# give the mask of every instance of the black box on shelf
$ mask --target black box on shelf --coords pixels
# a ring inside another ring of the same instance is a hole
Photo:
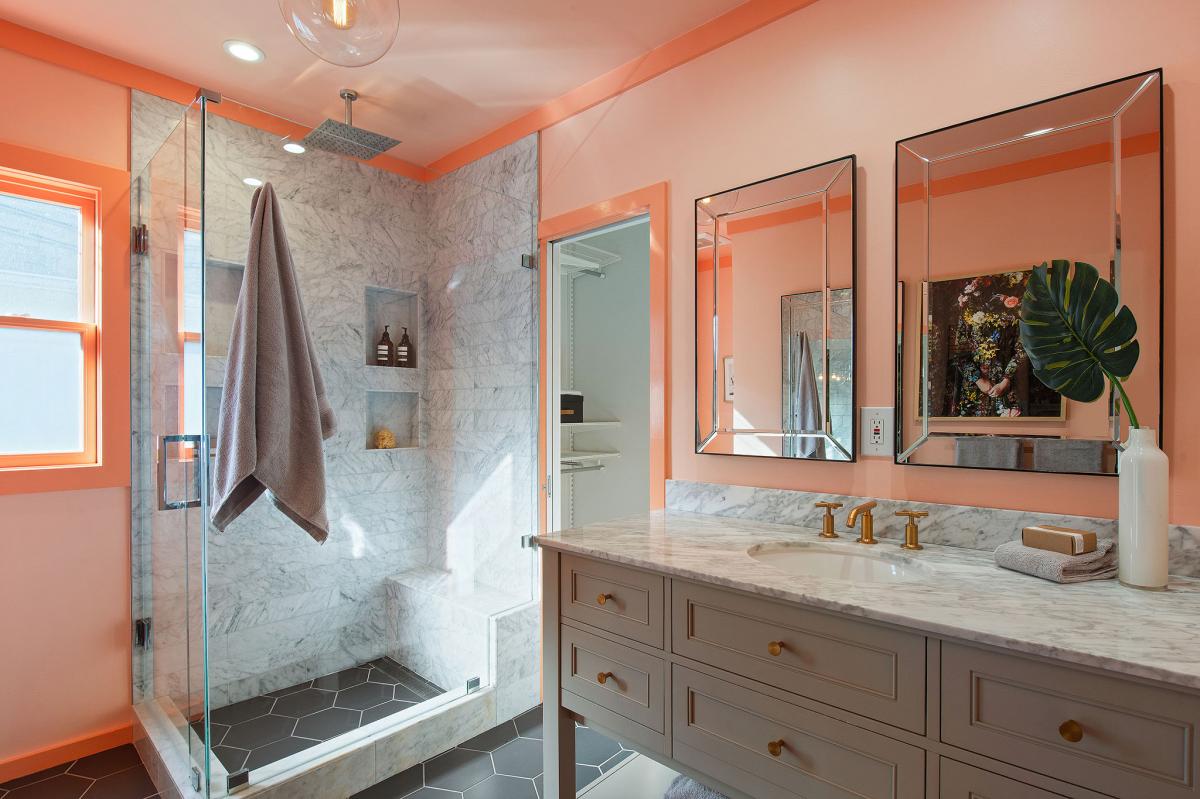
[[[561,423],[577,423],[584,421],[584,397],[582,392],[565,390],[561,392],[560,417]]]

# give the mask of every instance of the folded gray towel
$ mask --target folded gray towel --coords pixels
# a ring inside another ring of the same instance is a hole
[[[994,556],[996,564],[1001,567],[1060,583],[1070,583],[1113,578],[1117,576],[1117,554],[1114,540],[1103,539],[1097,542],[1097,550],[1081,555],[1070,555],[1027,547],[1017,540],[1005,543],[996,548]]]
[[[672,781],[662,799],[728,799],[723,795],[688,777],[679,775]]]

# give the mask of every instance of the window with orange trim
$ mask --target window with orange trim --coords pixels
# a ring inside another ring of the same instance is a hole
[[[81,465],[98,463],[98,323],[98,189],[0,167],[0,468]]]

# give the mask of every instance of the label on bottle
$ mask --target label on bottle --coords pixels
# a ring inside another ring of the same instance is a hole
[[[377,362],[386,363],[388,359],[388,347],[383,344],[377,346]]]

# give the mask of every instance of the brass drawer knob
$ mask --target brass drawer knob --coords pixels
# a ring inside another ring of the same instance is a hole
[[[770,655],[774,657],[780,656],[785,647],[784,641],[770,641],[767,648]]]
[[[611,672],[602,672],[597,675],[597,680],[600,685],[605,685],[609,679],[614,679],[615,675]]]
[[[1069,719],[1061,724],[1058,731],[1061,737],[1068,742],[1073,743],[1077,743],[1081,741],[1084,735],[1082,725],[1073,719]]]
[[[773,757],[778,757],[782,754],[785,744],[783,739],[771,741],[767,744],[768,753]]]
[[[608,601],[615,597],[610,593],[599,594],[596,600],[598,604],[603,606]]]

